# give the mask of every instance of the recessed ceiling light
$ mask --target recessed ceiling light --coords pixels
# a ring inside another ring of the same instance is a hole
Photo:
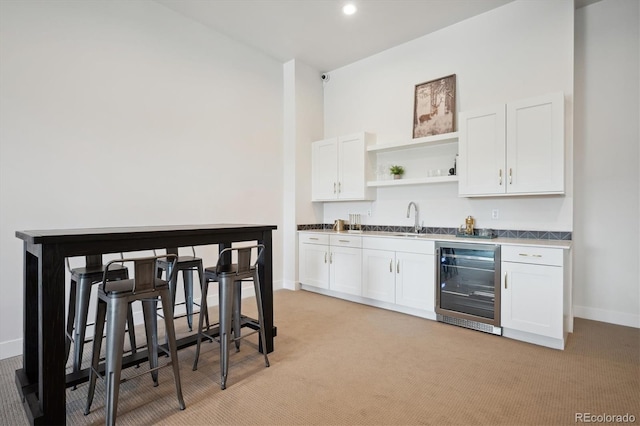
[[[357,7],[352,3],[348,3],[344,5],[343,9],[343,13],[346,15],[352,15],[357,12]]]

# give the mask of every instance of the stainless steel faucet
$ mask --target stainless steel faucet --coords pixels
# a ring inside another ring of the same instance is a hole
[[[411,201],[408,206],[407,211],[407,218],[411,217],[410,216],[410,212],[412,204],[413,205],[415,210],[415,218],[414,229],[414,233],[418,233],[421,231],[421,227],[419,224],[419,210],[417,205],[415,202]]]

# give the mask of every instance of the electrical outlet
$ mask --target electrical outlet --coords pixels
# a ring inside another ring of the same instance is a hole
[[[367,212],[367,216],[371,217],[372,213],[371,209],[368,209]]]
[[[497,209],[493,209],[491,213],[491,217],[494,221],[495,220],[499,219],[499,210]]]

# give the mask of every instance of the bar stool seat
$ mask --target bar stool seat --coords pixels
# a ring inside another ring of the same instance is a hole
[[[229,343],[233,340],[238,351],[240,347],[240,339],[247,337],[255,333],[259,333],[266,368],[270,366],[265,345],[264,318],[260,285],[257,264],[264,251],[264,245],[260,245],[240,248],[227,248],[221,251],[216,266],[206,268],[202,285],[202,297],[197,336],[197,344],[193,370],[197,370],[201,341],[204,338],[211,340],[210,336],[204,333],[203,322],[208,318],[206,302],[209,282],[219,282],[219,331],[221,378],[221,389],[225,390],[228,372]],[[242,280],[253,279],[258,313],[259,329],[241,336],[241,286]],[[237,263],[231,264],[224,262],[234,253],[237,257]],[[255,262],[251,264],[251,259],[253,251],[257,254]],[[231,335],[232,328],[234,336],[232,340]],[[210,329],[208,323],[206,330]]]
[[[106,384],[105,401],[106,412],[105,421],[107,425],[115,424],[117,410],[122,363],[125,326],[127,309],[133,301],[142,301],[151,377],[156,387],[158,383],[158,348],[156,305],[159,297],[162,304],[170,358],[173,369],[179,406],[182,411],[185,407],[181,387],[175,333],[168,281],[157,278],[157,262],[159,258],[172,259],[173,274],[169,278],[174,278],[177,256],[172,254],[132,259],[123,259],[122,262],[134,262],[134,278],[130,279],[113,281],[109,279],[109,272],[115,261],[109,262],[106,266],[102,283],[99,289],[95,326],[97,335],[103,333],[105,320],[107,324],[104,378]],[[89,385],[85,415],[89,414],[95,391],[96,379],[99,375],[98,371],[102,339],[94,339]]]
[[[71,276],[66,331],[66,339],[65,343],[66,359],[69,359],[71,343],[74,342],[73,373],[81,370],[81,365],[85,340],[88,314],[92,286],[102,281],[105,270],[102,255],[91,255],[86,257],[85,267],[71,268],[68,257],[65,259],[68,270]],[[110,280],[124,280],[129,278],[128,268],[121,264],[115,262],[109,269],[108,275]],[[130,306],[127,313],[127,326],[132,353],[136,353],[136,345],[134,323],[132,311]]]
[[[193,325],[193,308],[194,304],[193,297],[193,272],[197,271],[200,284],[201,286],[204,273],[203,270],[203,262],[201,258],[196,256],[195,248],[191,246],[192,255],[178,255],[178,248],[167,248],[167,254],[174,254],[178,256],[176,265],[177,271],[182,271],[185,299],[186,314],[189,331],[192,331]],[[167,277],[171,275],[171,263],[164,260],[158,260],[158,278],[162,278],[162,273],[166,271]],[[177,285],[177,273],[174,279],[170,280],[169,284],[172,297],[172,302],[175,310],[175,305]],[[156,254],[154,249],[154,255]]]

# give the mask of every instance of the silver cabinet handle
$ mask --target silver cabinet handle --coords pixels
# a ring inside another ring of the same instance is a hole
[[[507,272],[505,272],[504,277],[504,288],[507,289],[507,279],[508,275]]]
[[[399,261],[397,261],[396,266],[396,271],[398,275],[400,272]]]
[[[499,184],[501,187],[502,183],[502,169],[499,169]]]
[[[329,259],[329,263],[332,264],[332,259],[333,253],[330,253]]]
[[[324,257],[324,262],[326,265],[327,261],[327,252],[325,252]]]
[[[512,170],[513,169],[509,168],[509,183],[511,186],[512,182]]]
[[[338,182],[338,193],[341,193],[341,182]]]
[[[341,239],[337,241],[340,241],[338,242],[348,243],[351,241],[349,240],[343,240]]]
[[[334,182],[334,186],[333,193],[336,194],[336,182]]]
[[[309,240],[318,240],[318,238],[313,237],[309,237]]]
[[[390,260],[389,270],[391,274],[393,271],[393,267],[392,269],[393,263],[393,259]]]
[[[519,256],[528,257],[532,257],[541,258],[542,256],[543,255],[535,254],[519,253]]]

